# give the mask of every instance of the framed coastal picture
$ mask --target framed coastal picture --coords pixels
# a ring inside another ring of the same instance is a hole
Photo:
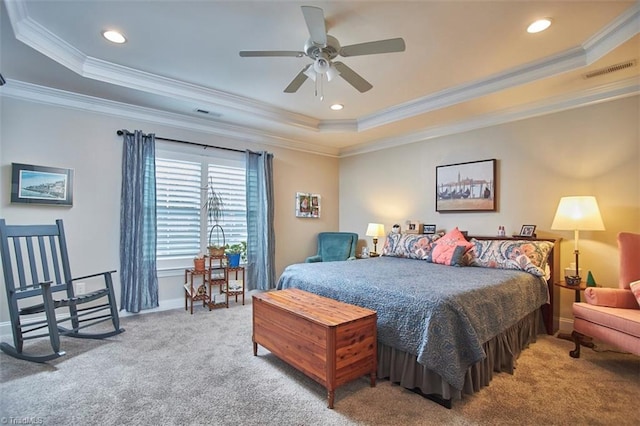
[[[25,164],[16,163],[12,163],[12,175],[11,198],[11,203],[44,204],[66,206],[72,206],[73,202],[73,170],[69,169]]]
[[[469,212],[496,211],[496,159],[436,166],[436,212]]]
[[[321,210],[321,196],[317,194],[298,192],[296,195],[296,202],[295,213],[296,217],[319,218]]]

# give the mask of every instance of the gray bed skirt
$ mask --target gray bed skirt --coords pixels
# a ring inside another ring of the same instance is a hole
[[[463,394],[472,394],[489,385],[494,372],[506,372],[513,374],[516,362],[521,352],[531,343],[535,342],[538,330],[543,330],[541,311],[537,309],[497,336],[483,344],[483,348],[486,354],[486,358],[469,367],[466,373],[463,389],[456,389],[443,380],[441,376],[416,361],[416,356],[382,344],[378,343],[378,362],[377,377],[381,379],[388,379],[392,382],[408,389],[414,390],[446,407],[451,409],[451,401],[455,399],[461,399]]]

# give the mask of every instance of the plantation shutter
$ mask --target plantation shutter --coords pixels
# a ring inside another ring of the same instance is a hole
[[[223,216],[219,224],[223,227],[227,244],[234,244],[247,241],[246,204],[246,180],[244,168],[232,167],[214,164],[209,164],[208,169],[209,179],[213,184],[215,189],[221,196],[223,200]],[[215,240],[216,237],[214,233],[211,243],[216,244],[222,244]],[[209,223],[208,227],[210,230],[214,223]]]
[[[158,260],[178,257],[193,256],[200,252],[201,230],[201,193],[201,163],[174,160],[170,159],[156,158],[156,188],[157,210],[157,256]]]

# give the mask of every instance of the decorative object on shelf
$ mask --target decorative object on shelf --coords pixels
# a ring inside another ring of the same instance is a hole
[[[434,224],[423,224],[421,233],[424,234],[435,234],[436,232],[436,225]]]
[[[208,246],[210,255],[215,256],[224,255],[225,239],[225,235],[222,226],[220,226],[219,221],[223,218],[224,212],[224,203],[220,194],[216,191],[213,183],[213,179],[209,176],[209,181],[207,186],[202,190],[206,190],[206,195],[203,207],[206,210],[208,223],[211,227],[208,238]]]
[[[240,263],[240,260],[246,261],[246,242],[242,241],[242,242],[226,246],[226,255],[229,263],[229,267],[238,267]]]
[[[401,232],[401,228],[400,224],[394,224],[392,228],[392,232],[395,234],[400,234]]]
[[[436,167],[436,211],[440,212],[481,211],[496,211],[496,159],[486,160],[446,165]]]
[[[587,279],[586,284],[587,287],[596,287],[597,285],[596,281],[595,280],[591,271],[588,271]]]
[[[42,204],[65,206],[72,206],[73,202],[73,178],[74,174],[73,169],[69,169],[40,166],[16,163],[12,163],[11,203]]]
[[[205,255],[201,253],[194,258],[194,270],[200,272],[205,270]]]
[[[505,236],[506,234],[506,233],[505,229],[503,225],[500,225],[498,228],[497,236]]]
[[[567,266],[564,270],[564,277],[568,277],[575,276],[582,277],[582,268],[578,268],[576,273],[576,271],[575,262],[570,262],[568,268]],[[579,284],[581,280],[577,282]]]
[[[317,194],[298,192],[296,195],[296,208],[295,212],[297,217],[302,217],[319,218],[321,210],[321,196]]]
[[[535,238],[536,237],[535,230],[537,226],[535,225],[523,225],[520,232],[519,236]]]
[[[372,257],[376,257],[379,256],[377,252],[377,247],[378,237],[385,237],[385,232],[384,225],[375,223],[369,223],[366,232],[366,236],[373,237],[372,241],[374,245],[374,250],[368,254]]]
[[[369,248],[365,246],[363,246],[361,252],[360,258],[369,258]]]
[[[421,234],[422,232],[422,224],[417,222],[415,222],[407,221],[407,226],[406,233],[411,234]]]
[[[569,196],[561,198],[554,218],[552,224],[551,229],[556,230],[574,230],[575,275],[569,276],[565,276],[565,282],[570,285],[579,285],[581,281],[579,273],[579,231],[583,230],[596,231],[605,229],[598,206],[596,199],[592,196]]]

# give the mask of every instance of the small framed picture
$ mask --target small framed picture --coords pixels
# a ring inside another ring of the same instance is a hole
[[[44,204],[66,206],[73,206],[73,170],[71,169],[32,165],[26,164],[12,163],[12,175],[11,198],[11,203]]]
[[[422,233],[422,225],[421,223],[409,222],[407,225],[406,233],[409,234],[417,234]]]
[[[534,237],[535,233],[536,225],[523,225],[520,232],[519,236],[530,237]]]
[[[314,194],[298,192],[296,195],[296,206],[295,213],[296,217],[316,218],[320,218],[321,204],[321,196],[318,194]]]
[[[436,225],[432,224],[423,224],[422,227],[422,234],[435,234],[436,232]]]

